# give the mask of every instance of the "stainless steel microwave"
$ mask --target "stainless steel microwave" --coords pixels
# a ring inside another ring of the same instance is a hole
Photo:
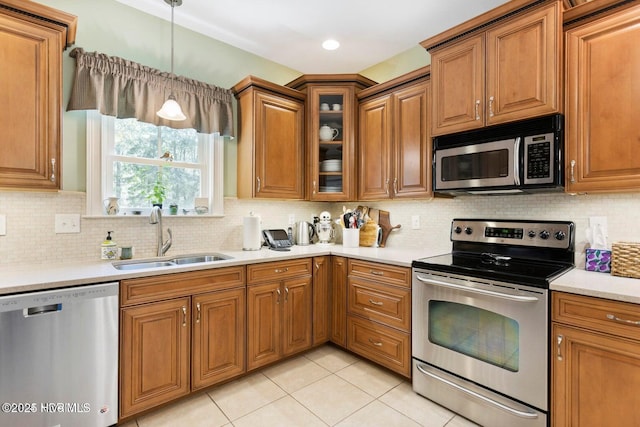
[[[562,114],[548,116],[433,138],[433,188],[435,192],[453,194],[515,194],[529,192],[562,191],[564,181],[563,153],[564,147],[564,122]]]

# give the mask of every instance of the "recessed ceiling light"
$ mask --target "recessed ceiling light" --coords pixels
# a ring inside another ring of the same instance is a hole
[[[337,49],[340,45],[341,44],[337,41],[333,39],[327,39],[329,40],[325,40],[322,44],[322,47],[327,50],[333,50]]]

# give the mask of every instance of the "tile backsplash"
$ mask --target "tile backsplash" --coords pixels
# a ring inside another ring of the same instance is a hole
[[[584,266],[584,255],[587,243],[585,233],[590,216],[606,216],[608,221],[609,242],[622,241],[640,242],[640,230],[636,226],[636,218],[640,208],[640,194],[575,195],[557,194],[510,196],[467,196],[450,199],[436,198],[429,200],[373,202],[359,203],[389,211],[392,225],[401,224],[401,228],[392,232],[387,242],[387,247],[410,248],[431,247],[444,253],[450,251],[449,230],[451,220],[456,217],[511,219],[533,219],[570,220],[576,223],[576,259],[579,266]],[[40,263],[58,263],[99,260],[100,252],[99,247],[107,232],[113,230],[114,241],[120,245],[132,245],[135,249],[135,258],[151,257],[155,255],[155,226],[149,224],[149,216],[131,217],[81,217],[80,233],[56,234],[54,226],[55,214],[85,214],[85,194],[77,192],[37,193],[0,191],[0,213],[6,216],[6,235],[0,237],[0,266]],[[286,228],[291,213],[297,221],[311,219],[312,215],[327,209],[334,218],[341,214],[343,205],[352,208],[357,206],[358,202],[332,203],[225,199],[225,217],[199,217],[191,218],[163,216],[164,228],[173,228],[173,245],[168,254],[221,250],[239,250],[242,246],[242,219],[252,211],[262,217],[262,228]],[[420,229],[411,229],[413,215],[420,216]]]

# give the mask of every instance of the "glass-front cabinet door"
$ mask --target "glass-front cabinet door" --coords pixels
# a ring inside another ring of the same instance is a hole
[[[308,188],[309,199],[325,201],[340,200],[348,200],[352,198],[355,187],[353,170],[355,146],[354,126],[355,96],[353,87],[330,87],[311,87],[308,102],[310,114],[308,122],[309,171]]]

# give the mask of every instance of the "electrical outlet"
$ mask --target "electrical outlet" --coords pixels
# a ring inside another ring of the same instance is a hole
[[[80,214],[55,214],[55,234],[72,233],[80,233]]]
[[[290,225],[294,225],[295,223],[295,214],[289,214],[288,219],[288,224]]]
[[[411,218],[412,229],[416,230],[421,228],[420,223],[420,216],[418,215],[413,215]]]
[[[6,235],[6,215],[2,214],[0,214],[0,236],[2,236]]]

